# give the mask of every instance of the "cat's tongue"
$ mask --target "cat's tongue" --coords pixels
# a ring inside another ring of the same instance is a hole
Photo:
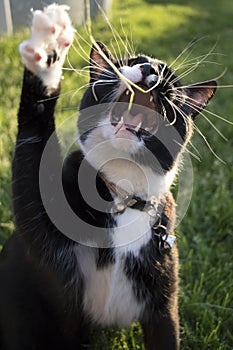
[[[115,136],[120,137],[134,139],[140,139],[140,129],[151,133],[156,132],[158,125],[159,118],[156,110],[156,106],[154,100],[150,94],[151,93],[144,93],[134,88],[135,93],[133,103],[130,109],[130,93],[126,90],[120,97],[111,114],[117,116],[118,122],[112,121],[112,124],[115,125]],[[146,87],[142,85],[139,86],[145,90],[146,90]]]
[[[125,138],[135,140],[139,139],[138,138],[137,133],[138,133],[142,125],[143,121],[143,115],[144,114],[140,113],[133,117],[127,112],[125,112],[122,116],[121,122],[116,126],[116,130],[115,134],[116,138]]]
[[[130,127],[134,128],[135,129],[138,125],[142,124],[143,120],[143,114],[141,113],[139,113],[135,116],[134,117],[130,116],[130,114],[126,112],[126,113],[123,114],[124,121],[124,125]]]

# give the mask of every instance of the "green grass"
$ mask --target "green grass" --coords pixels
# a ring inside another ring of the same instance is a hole
[[[200,115],[196,122],[216,153],[224,160],[225,165],[218,161],[205,144],[202,138],[196,132],[193,141],[201,156],[201,163],[193,158],[192,163],[194,174],[193,194],[191,203],[184,219],[177,229],[181,268],[180,273],[180,298],[181,346],[182,350],[229,350],[233,348],[233,271],[232,254],[233,222],[232,218],[233,208],[232,196],[233,192],[233,174],[232,170],[233,156],[232,126],[227,124],[213,116],[209,115],[210,119],[230,141],[223,141],[213,128]],[[209,56],[207,60],[215,63],[205,63],[186,78],[187,83],[217,77],[227,66],[227,72],[218,82],[223,85],[233,84],[233,49],[232,45],[233,27],[232,21],[233,3],[227,0],[201,0],[151,1],[129,0],[127,1],[115,1],[110,19],[117,31],[122,33],[119,18],[130,37],[132,33],[134,47],[137,52],[144,52],[171,63],[191,40],[203,38],[195,45],[189,59],[208,53],[215,44],[218,55]],[[26,30],[10,38],[0,38],[0,90],[1,101],[0,108],[0,183],[0,245],[12,233],[14,225],[12,215],[11,192],[11,161],[13,153],[17,123],[16,119],[23,69],[20,63],[17,46],[29,34]],[[93,346],[94,350],[110,349],[115,350],[143,349],[140,325],[135,324],[130,330],[103,330],[96,337]],[[65,72],[63,91],[64,95],[60,100],[57,110],[58,123],[73,114],[79,103],[82,91],[75,94],[70,91],[80,86],[85,81],[73,72]],[[219,89],[208,109],[232,121],[233,121],[233,89]],[[112,33],[101,19],[94,24],[96,39],[110,44]],[[84,66],[85,62],[74,51],[69,55],[74,67]]]

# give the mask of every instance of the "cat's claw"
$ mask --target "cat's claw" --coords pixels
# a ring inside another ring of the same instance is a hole
[[[74,35],[74,29],[68,14],[69,6],[53,4],[45,7],[43,11],[39,10],[33,11],[33,17],[31,29],[31,38],[28,40],[21,43],[19,49],[24,65],[34,74],[41,78],[48,90],[56,89],[60,81],[62,73],[62,67],[64,63],[66,55],[73,41]]]

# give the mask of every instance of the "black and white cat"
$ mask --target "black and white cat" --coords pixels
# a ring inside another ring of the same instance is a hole
[[[173,229],[175,220],[175,204],[169,189],[174,180],[182,153],[192,134],[194,117],[203,109],[215,92],[216,83],[211,81],[184,88],[180,80],[164,62],[141,55],[120,62],[115,61],[101,42],[93,46],[90,57],[90,83],[81,101],[78,125],[80,151],[71,154],[63,165],[58,142],[55,135],[54,110],[59,94],[63,63],[74,36],[74,31],[67,13],[67,7],[53,4],[41,11],[34,11],[30,40],[20,44],[20,52],[25,68],[21,100],[18,116],[18,132],[13,165],[13,199],[16,230],[5,245],[0,257],[0,350],[85,349],[91,330],[98,326],[129,326],[135,319],[140,321],[144,331],[145,345],[148,350],[179,349],[178,282],[178,256]],[[79,219],[72,224],[59,193],[59,179],[63,186],[64,195],[72,216]],[[62,180],[57,175],[63,166]],[[46,148],[53,137],[52,148]]]

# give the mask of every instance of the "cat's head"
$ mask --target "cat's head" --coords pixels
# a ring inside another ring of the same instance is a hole
[[[175,73],[162,61],[141,55],[120,62],[113,59],[110,53],[102,43],[98,43],[98,48],[92,48],[90,60],[91,66],[90,77],[90,85],[83,98],[81,104],[79,122],[79,142],[82,150],[94,167],[100,168],[112,157],[124,157],[135,162],[141,166],[150,167],[154,172],[167,173],[173,168],[180,154],[192,135],[194,119],[202,110],[213,96],[217,85],[215,81],[210,81],[186,87]],[[102,54],[98,51],[102,49]],[[117,73],[116,68],[121,73]]]

